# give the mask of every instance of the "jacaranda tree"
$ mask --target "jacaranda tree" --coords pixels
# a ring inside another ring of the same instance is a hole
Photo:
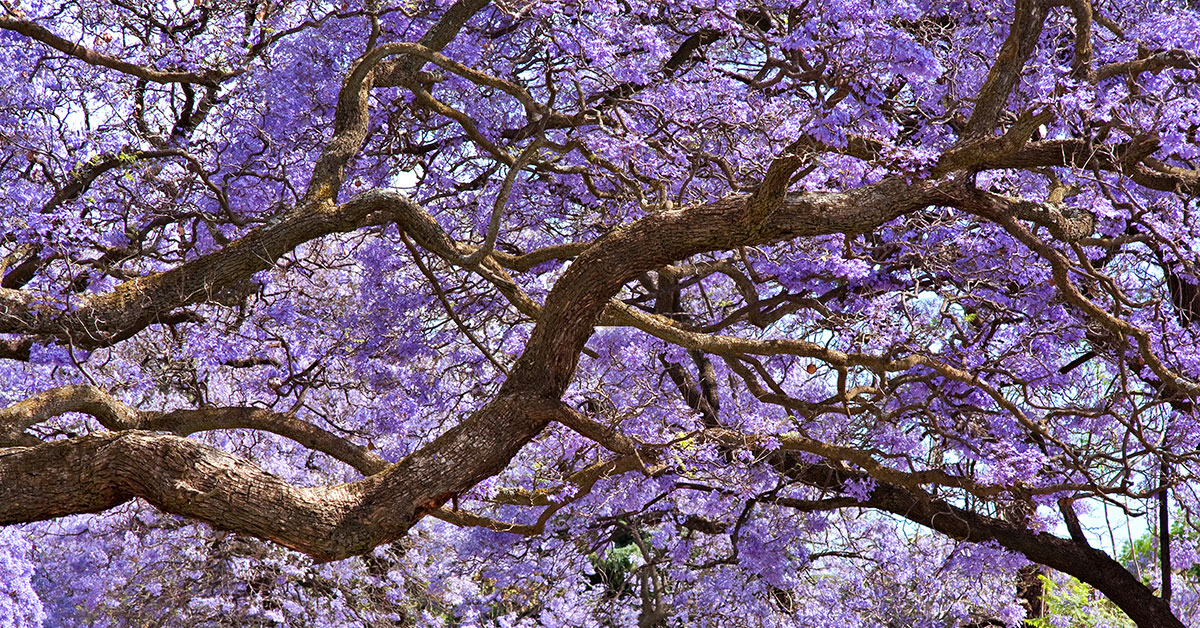
[[[1,0],[0,25],[0,525],[0,625],[307,626],[850,626],[1195,625],[1200,621],[1200,286],[1200,7],[1184,0],[498,0],[198,0],[177,2]]]

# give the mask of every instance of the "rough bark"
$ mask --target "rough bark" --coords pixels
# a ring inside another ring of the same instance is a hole
[[[394,224],[419,247],[486,277],[523,313],[538,320],[529,340],[495,398],[426,446],[394,464],[292,415],[251,408],[204,408],[163,413],[140,412],[91,387],[63,387],[0,410],[0,525],[105,510],[138,497],[167,512],[276,542],[327,561],[358,554],[401,536],[426,513],[504,530],[503,525],[470,515],[439,512],[440,505],[499,471],[552,420],[561,422],[623,456],[578,478],[587,488],[605,474],[637,469],[647,459],[630,438],[583,418],[560,402],[597,323],[627,324],[692,350],[735,359],[741,354],[812,356],[836,366],[865,366],[887,372],[925,366],[948,378],[979,385],[977,376],[916,356],[895,359],[839,352],[800,340],[756,341],[695,332],[664,316],[640,312],[612,300],[623,286],[646,273],[697,254],[811,236],[868,232],[887,221],[932,205],[953,206],[993,221],[1050,263],[1063,298],[1117,336],[1135,338],[1145,364],[1164,381],[1188,393],[1199,390],[1153,355],[1147,334],[1088,299],[1070,281],[1068,259],[1017,221],[1041,224],[1058,240],[1074,244],[1093,233],[1094,218],[1061,205],[1012,199],[973,189],[964,173],[982,169],[1063,166],[1119,173],[1150,189],[1196,194],[1200,189],[1198,173],[1154,160],[1157,140],[1142,136],[1117,145],[1093,145],[1091,139],[1028,140],[1048,114],[1024,113],[997,136],[1008,100],[1039,38],[1052,1],[1017,0],[1010,32],[981,88],[959,144],[948,150],[928,180],[893,178],[845,192],[787,192],[806,150],[842,152],[868,161],[879,160],[882,147],[854,137],[839,151],[802,137],[772,162],[755,193],[650,215],[589,243],[570,243],[517,257],[485,248],[478,254],[452,240],[412,199],[391,190],[373,190],[339,204],[345,169],[362,149],[367,132],[372,86],[408,86],[427,62],[509,93],[557,127],[584,124],[589,116],[568,117],[541,110],[520,88],[437,55],[487,2],[460,0],[415,44],[388,44],[370,49],[353,65],[342,87],[330,139],[315,164],[304,200],[276,223],[258,228],[216,251],[163,272],[127,281],[108,292],[52,303],[20,290],[35,272],[36,253],[17,265],[0,286],[0,332],[21,337],[0,339],[0,358],[28,359],[31,342],[51,340],[86,349],[111,346],[189,306],[214,300],[306,242],[371,225]],[[887,511],[966,542],[992,541],[1097,587],[1141,626],[1182,626],[1164,603],[1111,558],[1077,538],[1066,540],[948,504],[923,491],[921,482],[934,481],[992,498],[998,490],[932,470],[911,475],[888,467],[861,450],[807,441],[794,449],[856,465],[881,483],[863,506]],[[296,487],[235,456],[182,436],[206,429],[250,428],[274,432],[354,466],[367,477],[355,482],[323,487]],[[0,29],[12,30],[82,61],[155,82],[215,85],[232,73],[158,71],[99,54],[29,22],[0,17]],[[1086,81],[1198,66],[1194,52],[1168,51],[1092,70],[1090,1],[1070,0],[1076,23],[1075,74]],[[669,374],[689,404],[715,429],[720,420],[708,359],[698,352],[699,384],[679,365],[668,365]],[[44,443],[26,433],[28,427],[65,412],[87,412],[112,432]],[[543,260],[575,258],[541,306],[522,293],[504,269],[527,269]],[[786,472],[797,480],[835,492],[855,470],[790,462]],[[48,210],[82,195],[92,180],[121,163],[115,156],[85,171],[50,200]],[[719,35],[704,30],[688,38],[666,65],[672,73]],[[543,498],[526,496],[529,505],[550,506],[537,525],[519,527],[522,533],[538,533],[555,508]],[[1167,278],[1178,309],[1184,302],[1180,279]],[[850,507],[845,497],[797,507]],[[167,150],[139,157],[181,157]],[[426,91],[417,100],[436,102]],[[502,150],[497,160],[514,159]]]
[[[625,282],[655,267],[704,251],[808,235],[865,231],[895,216],[924,207],[942,196],[934,185],[890,180],[851,192],[790,194],[775,201],[766,219],[755,225],[745,221],[747,196],[732,196],[713,203],[651,216],[596,241],[578,259],[550,293],[529,342],[496,399],[422,449],[376,475],[355,483],[321,488],[295,488],[241,460],[193,441],[135,430],[3,451],[0,467],[0,523],[36,520],[107,509],[137,496],[166,511],[199,519],[215,526],[272,540],[327,561],[364,552],[404,534],[420,517],[502,469],[524,444],[565,410],[558,399],[570,381],[581,350],[610,299]],[[435,250],[449,246],[439,228],[402,194],[376,191],[325,213],[342,216],[346,222],[324,222],[313,216],[319,230],[381,213],[404,222],[413,238]],[[284,243],[313,232],[311,223],[291,221],[282,232],[271,230],[238,246],[241,251],[267,250],[266,257],[278,256]],[[247,252],[248,260],[227,250],[200,266],[208,276],[232,277],[265,261]],[[154,299],[119,299],[109,296],[109,307],[124,303],[111,317],[154,307]],[[160,282],[157,294],[169,293],[170,282]],[[186,272],[176,282],[199,281]]]
[[[1156,595],[1119,563],[1103,551],[1092,548],[1083,543],[1028,529],[951,505],[922,491],[879,482],[870,497],[861,506],[889,512],[956,539],[971,542],[995,542],[1008,550],[1021,553],[1032,561],[1070,575],[1094,587],[1110,599],[1141,628],[1184,628],[1184,624],[1173,614],[1168,603]],[[803,483],[840,492],[843,482],[860,474],[823,465],[807,464],[789,460],[784,464],[787,474]]]

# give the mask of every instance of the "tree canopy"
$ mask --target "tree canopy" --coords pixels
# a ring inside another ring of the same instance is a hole
[[[144,2],[0,0],[0,525],[0,625],[581,626],[1053,626],[1091,616],[1097,625],[1178,626],[1200,623],[1200,287],[1200,6],[1181,0],[665,0],[299,0]]]

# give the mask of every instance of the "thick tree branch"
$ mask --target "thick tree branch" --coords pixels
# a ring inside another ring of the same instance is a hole
[[[139,496],[162,510],[273,541],[327,560],[355,553],[347,548],[366,548],[372,529],[350,513],[362,508],[366,486],[345,485],[329,488],[297,488],[234,456],[187,438],[136,431],[124,431],[86,436],[29,447],[0,449],[0,524],[40,520],[78,513],[101,512]],[[410,504],[397,507],[398,517],[412,517],[416,507]]]
[[[889,512],[955,539],[971,542],[995,542],[1010,551],[1021,553],[1030,560],[1073,576],[1102,592],[1142,628],[1183,628],[1183,624],[1172,612],[1168,603],[1156,596],[1122,565],[1104,552],[1075,541],[1032,530],[949,504],[916,486],[901,486],[878,480],[874,489],[860,506]],[[786,475],[807,485],[837,493],[844,492],[847,480],[863,478],[861,472],[829,465],[802,462],[791,455],[775,461]],[[802,510],[846,507],[842,499],[798,503]]]
[[[320,560],[333,560],[361,553],[405,533],[416,521],[487,476],[498,473],[520,446],[558,413],[559,404],[511,394],[498,399],[421,450],[381,472],[354,483],[314,488],[295,487],[239,458],[190,439],[135,430],[92,435],[30,447],[0,449],[0,524],[47,519],[73,513],[100,512],[139,496],[162,510],[275,542],[309,554]]]
[[[91,65],[105,67],[144,80],[156,83],[192,83],[214,86],[226,79],[235,76],[237,72],[209,69],[197,72],[173,71],[161,71],[139,65],[108,55],[96,51],[81,44],[70,41],[31,21],[12,17],[0,17],[0,29],[16,32]]]
[[[328,560],[359,553],[399,536],[424,515],[503,468],[517,451],[549,422],[564,416],[560,397],[573,374],[578,355],[609,300],[625,282],[647,271],[703,251],[826,233],[866,231],[888,219],[935,202],[941,196],[933,184],[890,180],[849,192],[789,194],[772,208],[768,220],[752,226],[736,221],[745,215],[746,196],[734,196],[706,205],[652,215],[604,237],[584,251],[551,291],[527,346],[497,398],[410,457],[358,483],[322,489],[296,489],[238,459],[183,439],[125,431],[125,438],[94,436],[31,448],[6,450],[0,463],[0,522],[14,522],[103,510],[137,495],[165,510],[277,542]],[[404,195],[377,190],[331,211],[310,210],[303,221],[292,219],[228,247],[264,251],[252,259],[200,260],[203,268],[224,278],[283,254],[283,245],[322,229],[349,227],[366,217],[381,214],[394,218],[417,243],[443,249],[449,245],[439,227]],[[42,482],[55,481],[55,491],[79,493],[50,503],[30,496],[46,488]],[[34,466],[41,474],[10,481]]]
[[[973,138],[987,135],[994,129],[1011,93],[1023,70],[1025,64],[1036,48],[1048,11],[1047,3],[1042,0],[1017,0],[1009,33],[990,69],[987,77],[977,96],[972,114],[962,134],[963,138]]]
[[[953,506],[921,492],[880,484],[863,505],[895,514],[956,539],[974,542],[994,541],[1009,550],[1021,553],[1030,560],[1073,576],[1099,590],[1125,612],[1141,628],[1183,628],[1184,624],[1172,613],[1169,604],[1156,596],[1122,565],[1102,551],[1042,532],[1036,532]]]
[[[262,408],[242,407],[208,407],[196,409],[184,409],[163,413],[143,413],[130,429],[167,432],[181,436],[185,436],[203,431],[223,429],[250,429],[270,432],[289,439],[309,449],[324,453],[353,467],[365,476],[373,475],[384,470],[389,464],[386,460],[365,448],[288,413],[277,412]]]
[[[1102,66],[1096,70],[1095,79],[1099,81],[1118,76],[1125,75],[1136,77],[1144,72],[1157,73],[1168,68],[1197,70],[1200,66],[1200,55],[1193,51],[1177,49],[1172,49],[1151,54],[1134,60],[1114,63]]]
[[[335,203],[344,180],[344,169],[361,149],[369,128],[369,92],[374,84],[377,66],[388,57],[404,54],[408,55],[387,71],[397,81],[416,74],[426,61],[426,57],[448,45],[472,16],[488,4],[488,0],[461,0],[450,7],[416,44],[408,43],[387,44],[370,50],[354,63],[344,82],[339,94],[332,135],[314,164],[308,188],[304,197],[307,203],[324,204]]]
[[[945,197],[934,183],[919,181],[911,183],[890,179],[843,193],[790,193],[770,204],[763,220],[746,220],[750,197],[736,194],[708,204],[652,215],[603,237],[578,256],[549,295],[522,359],[517,363],[504,387],[544,391],[549,396],[558,397],[573,373],[579,353],[611,297],[625,284],[643,273],[701,252],[774,242],[785,239],[829,233],[863,233],[885,221],[940,201]]]
[[[19,433],[27,428],[56,416],[70,412],[88,413],[111,430],[130,429],[140,421],[139,413],[95,386],[79,385],[60,387],[43,392],[0,410],[0,430],[9,434]]]
[[[1092,42],[1093,9],[1092,0],[1069,0],[1069,4],[1075,20],[1074,35],[1074,49],[1072,65],[1072,75],[1083,80],[1091,80],[1094,49]]]
[[[181,409],[164,413],[139,411],[128,406],[97,387],[86,385],[73,385],[51,389],[0,410],[0,447],[16,444],[30,444],[31,440],[22,437],[21,431],[48,419],[71,411],[91,415],[105,428],[114,431],[136,430],[171,433],[182,437],[199,432],[224,429],[252,429],[270,432],[290,439],[310,449],[324,453],[353,467],[365,475],[372,475],[387,467],[387,461],[366,449],[290,414],[255,407],[208,407],[196,409]]]
[[[367,213],[361,204],[350,203],[339,207],[302,206],[277,224],[257,228],[221,249],[166,271],[142,277],[120,284],[110,292],[90,295],[68,303],[37,302],[32,296],[12,290],[0,293],[0,332],[33,335],[89,349],[110,345],[153,323],[159,318],[178,308],[210,300],[224,288],[247,280],[256,272],[269,268],[283,255],[303,243],[333,233],[358,229]]]

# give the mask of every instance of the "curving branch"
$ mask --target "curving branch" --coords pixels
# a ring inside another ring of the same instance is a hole
[[[426,514],[454,523],[535,535],[571,500],[555,501],[552,491],[502,491],[497,502],[543,507],[535,524],[510,524],[457,509],[457,496],[500,471],[551,422],[561,423],[618,455],[565,478],[584,496],[599,479],[634,470],[650,474],[657,450],[576,412],[561,401],[597,324],[628,325],[695,352],[700,384],[680,365],[663,362],[687,404],[704,415],[704,434],[729,449],[749,448],[808,486],[845,494],[845,480],[872,477],[880,486],[861,506],[889,511],[957,539],[993,542],[1092,583],[1143,625],[1179,626],[1168,607],[1112,559],[1086,546],[1068,520],[1072,541],[1043,534],[939,500],[934,486],[995,503],[1010,496],[1105,489],[1090,483],[1027,488],[986,484],[936,468],[905,472],[881,461],[880,452],[786,434],[775,454],[749,436],[720,428],[714,371],[702,352],[724,357],[758,399],[804,413],[856,398],[881,393],[873,387],[846,387],[846,370],[856,368],[957,381],[987,396],[1041,444],[1054,443],[1071,465],[1076,454],[982,374],[917,354],[900,357],[842,352],[797,339],[755,340],[703,333],[671,319],[681,285],[671,264],[701,254],[814,236],[870,232],[890,220],[935,206],[952,207],[991,220],[1048,262],[1062,297],[1116,339],[1134,339],[1141,361],[1170,389],[1197,394],[1200,385],[1181,376],[1156,355],[1147,332],[1094,301],[1071,282],[1076,268],[1058,244],[1079,245],[1095,230],[1095,217],[1057,202],[1033,202],[974,189],[970,174],[985,168],[1036,168],[1059,165],[1122,173],[1145,187],[1178,192],[1200,191],[1197,173],[1154,160],[1157,140],[1144,136],[1119,145],[1095,145],[1089,140],[1029,141],[1051,113],[1026,110],[1001,134],[995,130],[1037,42],[1050,7],[1068,3],[1076,18],[1074,74],[1094,80],[1196,65],[1194,54],[1171,51],[1092,70],[1092,6],[1090,0],[1018,0],[1008,38],[993,63],[959,144],[946,152],[930,177],[891,178],[843,192],[793,192],[788,189],[812,151],[835,151],[872,162],[887,159],[883,143],[854,137],[840,150],[801,137],[769,165],[756,192],[651,214],[587,243],[568,243],[517,256],[495,250],[505,201],[520,170],[536,156],[537,140],[518,157],[484,139],[469,117],[415,84],[427,62],[515,98],[541,128],[598,117],[555,118],[522,87],[458,63],[439,53],[487,1],[460,0],[416,43],[377,44],[377,31],[341,86],[331,136],[316,161],[307,193],[292,211],[211,253],[168,270],[124,282],[106,293],[51,300],[4,285],[0,299],[0,357],[27,356],[32,342],[50,340],[85,348],[107,347],[251,278],[306,242],[371,226],[396,227],[452,319],[507,378],[494,398],[437,438],[394,465],[346,439],[287,414],[259,408],[204,408],[155,413],[132,409],[96,387],[72,386],[49,390],[0,411],[0,524],[101,511],[138,497],[167,512],[276,542],[327,561],[361,553],[402,536]],[[409,86],[420,104],[459,122],[471,140],[509,166],[481,248],[456,242],[412,198],[386,188],[343,199],[344,174],[367,140],[371,89],[388,85]],[[535,324],[524,351],[510,368],[494,357],[457,316],[417,247],[483,277]],[[270,431],[349,464],[367,476],[355,482],[319,487],[297,487],[236,456],[183,436],[228,427]],[[748,354],[816,357],[841,370],[838,396],[817,404],[790,399]],[[15,30],[83,60],[152,81],[203,83],[204,76],[150,71],[71,44],[30,22],[0,18],[0,28]],[[42,443],[25,430],[64,412],[86,412],[112,432]],[[571,258],[543,305],[526,295],[508,273]],[[658,313],[644,313],[614,298],[625,286],[650,272],[660,274]],[[96,177],[120,164],[119,156],[91,165],[52,198],[48,210],[79,196]],[[726,271],[745,297],[750,322],[762,325],[755,283],[735,270]],[[688,39],[667,65],[673,71],[718,35],[703,32]],[[776,503],[807,509],[850,506],[845,497]],[[1040,240],[1025,222],[1044,227],[1057,244]],[[141,157],[187,156],[173,151],[145,151]],[[758,366],[769,392],[741,360]],[[24,250],[12,260],[37,258]]]
[[[1048,13],[1048,3],[1043,0],[1017,0],[1014,7],[1014,13],[1008,36],[1002,45],[975,100],[975,106],[962,135],[965,139],[987,136],[994,129],[1010,95],[1024,68],[1025,63],[1034,52]]]
[[[69,385],[48,390],[0,410],[0,447],[15,445],[35,445],[41,442],[21,433],[26,429],[50,418],[70,412],[77,412],[92,416],[105,428],[112,431],[140,430],[186,436],[199,432],[226,429],[251,429],[270,432],[294,441],[310,449],[324,453],[351,466],[365,475],[372,475],[388,467],[388,461],[370,451],[293,415],[256,407],[209,407],[161,412],[140,411],[123,403],[100,388],[88,385]]]
[[[354,202],[339,207],[302,206],[274,225],[256,228],[220,250],[200,257],[168,270],[124,282],[109,292],[86,296],[65,303],[41,302],[28,294],[13,290],[0,291],[0,333],[24,334],[89,349],[111,345],[149,325],[175,309],[210,300],[224,288],[247,280],[256,272],[270,268],[280,257],[301,244],[334,233],[358,229],[370,209]]]
[[[116,430],[132,428],[140,419],[139,412],[116,399],[100,388],[85,385],[59,387],[40,393],[0,410],[0,429],[2,433],[15,434],[44,421],[68,412],[77,412],[91,415],[107,428]]]
[[[91,65],[108,68],[147,81],[157,83],[189,83],[213,86],[239,73],[215,69],[208,69],[201,71],[162,71],[129,62],[110,55],[103,54],[80,44],[66,39],[32,21],[19,18],[8,9],[13,17],[0,17],[0,29],[16,32]]]
[[[0,449],[0,493],[5,501],[0,507],[0,524],[41,520],[72,514],[104,511],[139,496],[162,510],[211,523],[214,527],[248,533],[329,560],[354,553],[349,547],[365,548],[363,539],[370,534],[366,526],[346,516],[363,504],[365,487],[353,485],[319,488],[297,488],[237,457],[191,439],[140,431],[124,431],[91,435],[29,447]],[[413,505],[397,507],[398,517],[413,516]]]
[[[0,523],[37,520],[78,512],[97,512],[139,496],[163,510],[277,542],[325,561],[360,553],[402,535],[419,519],[506,466],[511,458],[552,420],[573,421],[559,398],[571,379],[581,350],[610,299],[629,280],[672,261],[713,249],[756,244],[809,235],[866,231],[888,219],[935,203],[942,195],[930,183],[889,180],[845,193],[799,193],[780,199],[766,220],[755,225],[745,224],[747,196],[733,196],[705,205],[650,216],[600,239],[582,253],[550,292],[527,346],[496,398],[431,443],[389,468],[355,483],[319,488],[296,488],[238,458],[190,440],[135,430],[4,450],[0,454]],[[450,244],[433,220],[402,194],[378,189],[328,213],[347,219],[386,215],[396,220],[415,241],[443,249]],[[244,260],[205,263],[204,267],[228,273],[265,261]],[[308,233],[289,220],[283,227],[285,234]],[[259,234],[258,247],[278,246],[277,240]],[[311,221],[318,221],[323,212],[312,210]],[[242,241],[227,248],[252,246]],[[282,236],[268,227],[262,232]],[[350,221],[323,224],[351,225]]]
[[[488,4],[488,0],[459,0],[433,25],[417,43],[403,43],[387,44],[371,49],[355,62],[344,81],[338,98],[332,135],[323,148],[313,167],[309,185],[304,197],[307,203],[324,204],[336,202],[344,177],[345,168],[361,149],[369,129],[369,93],[374,84],[377,66],[389,56],[407,55],[386,70],[392,80],[405,81],[414,76],[425,63],[427,55],[432,54],[449,44],[469,19]]]
[[[1099,590],[1122,609],[1140,627],[1184,628],[1184,624],[1172,613],[1169,603],[1156,595],[1118,562],[1103,551],[1092,548],[1085,543],[1065,539],[1043,532],[1036,532],[998,519],[994,519],[948,503],[918,488],[903,487],[881,482],[860,506],[889,512],[956,539],[972,542],[995,542],[1009,550],[1023,554],[1030,560],[1073,576]],[[805,464],[789,458],[784,464],[788,475],[806,484],[827,490],[841,492],[846,481],[860,476],[857,472],[816,464]]]
[[[142,160],[172,157],[191,157],[191,164],[196,162],[184,149],[172,149],[131,151],[105,155],[99,155],[80,165],[72,172],[68,183],[58,190],[54,194],[41,209],[41,213],[48,214],[54,211],[58,206],[75,200],[85,193],[95,180],[105,173],[121,166]]]
[[[1072,65],[1072,76],[1086,80],[1091,79],[1094,50],[1092,39],[1094,12],[1091,0],[1069,0],[1068,3],[1075,19],[1074,34],[1074,49]]]
[[[1120,76],[1129,76],[1136,77],[1144,73],[1150,73],[1155,74],[1167,68],[1195,70],[1200,67],[1200,55],[1193,51],[1173,49],[1153,53],[1134,60],[1113,63],[1101,67],[1096,71],[1095,76],[1097,81]]]
[[[1009,204],[996,195],[978,196],[975,203],[965,203],[963,209],[987,218],[997,223],[1016,239],[1045,260],[1050,265],[1056,287],[1066,301],[1077,308],[1116,337],[1133,339],[1140,361],[1163,381],[1186,394],[1193,395],[1200,393],[1200,384],[1169,367],[1154,350],[1154,342],[1149,332],[1138,326],[1114,315],[1084,295],[1071,279],[1072,269],[1069,259],[1055,248],[1037,237],[1012,214]]]

